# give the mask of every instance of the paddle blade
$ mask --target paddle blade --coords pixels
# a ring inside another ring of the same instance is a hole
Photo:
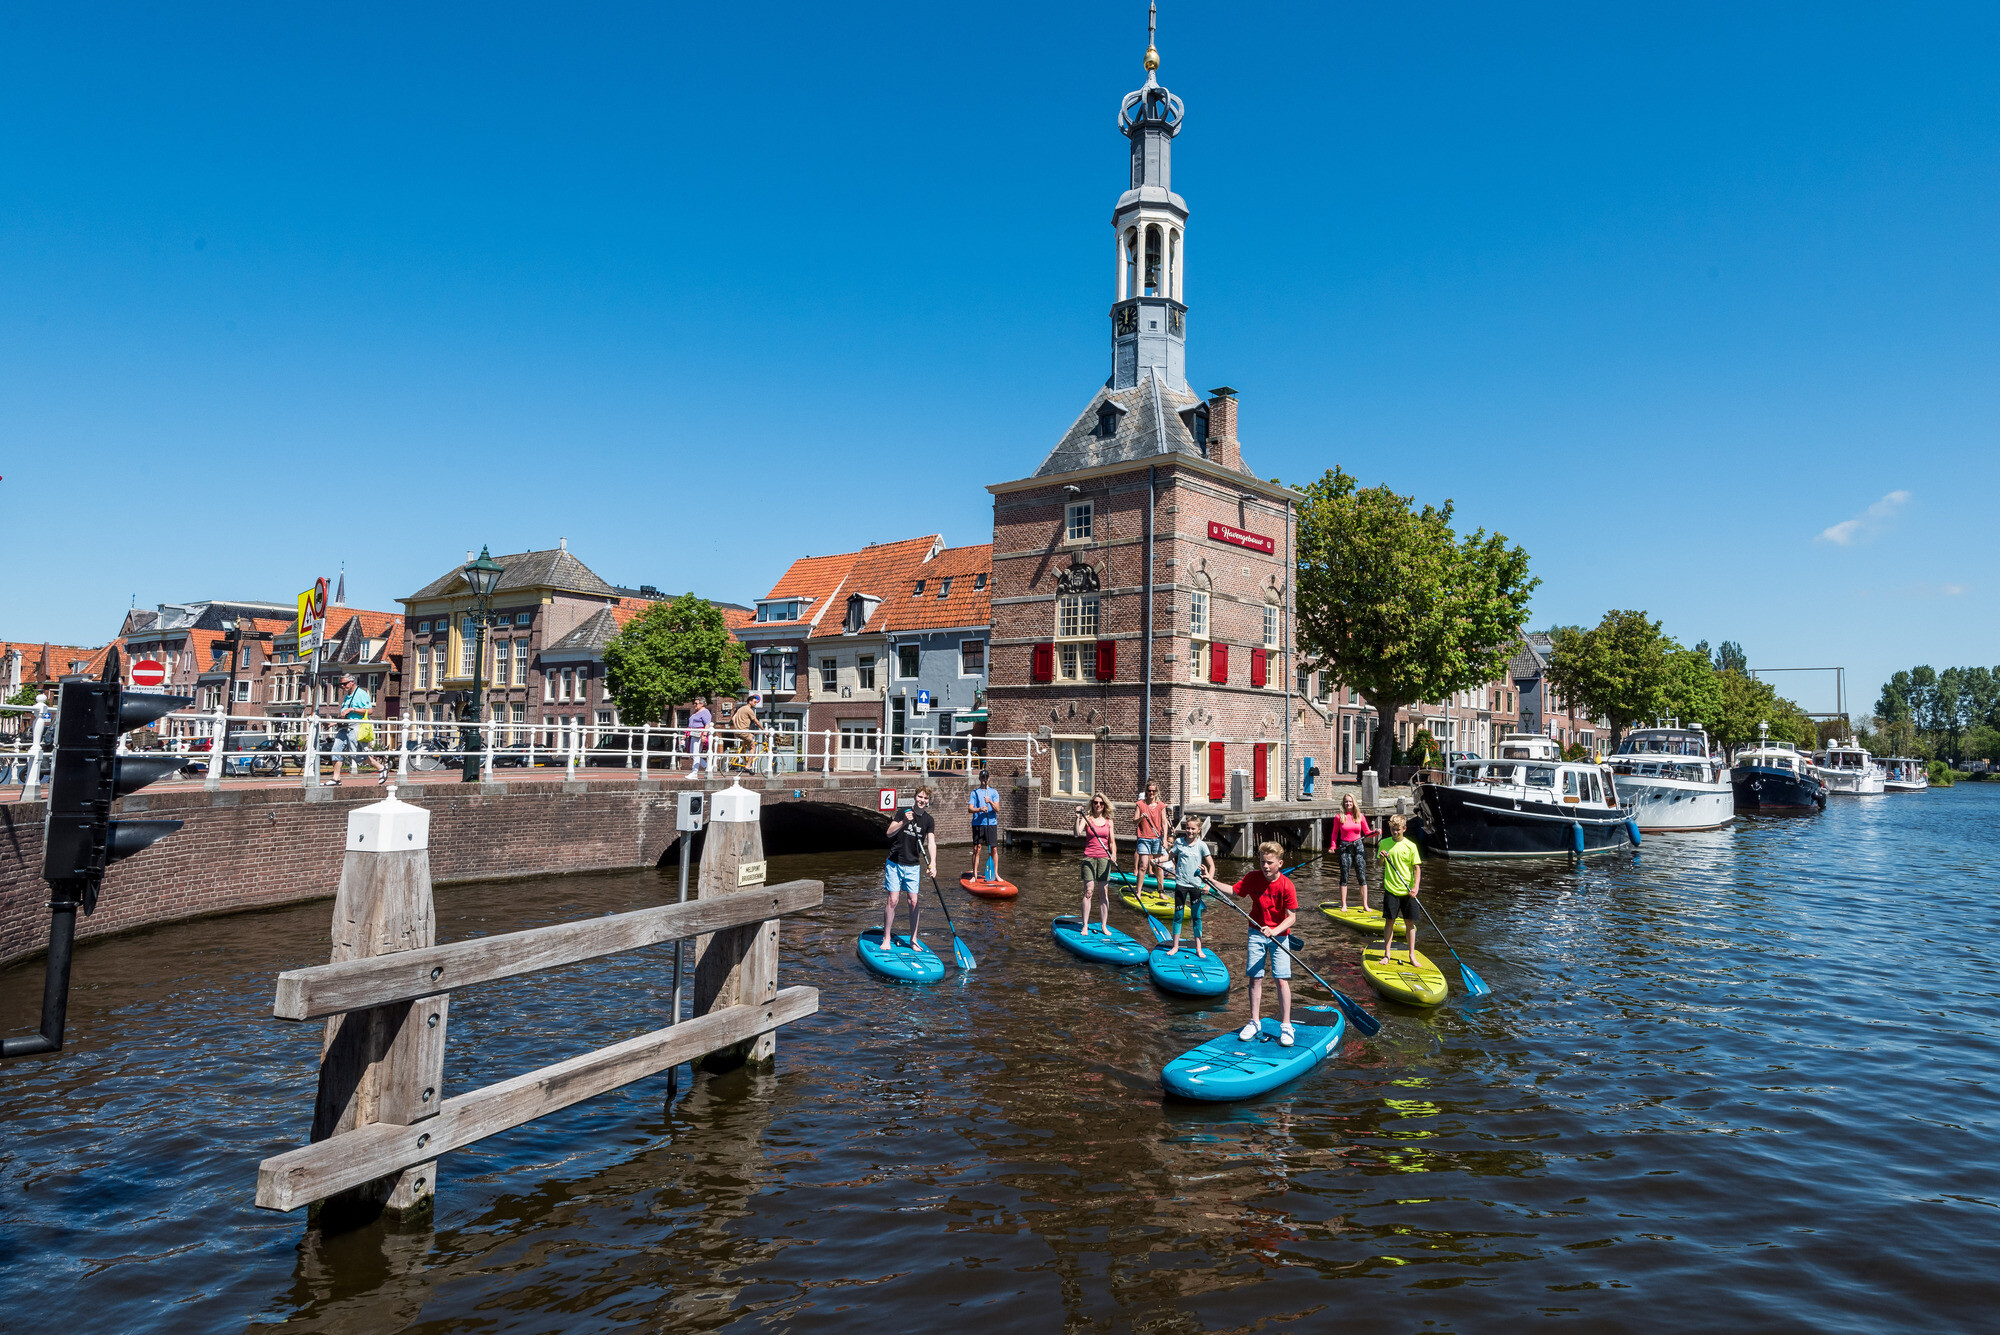
[[[953,950],[954,958],[959,967],[964,970],[973,970],[978,967],[977,962],[972,953],[962,940],[954,934],[953,939]]]
[[[1490,995],[1492,990],[1477,973],[1472,970],[1461,961],[1459,961],[1463,983],[1470,999]]]
[[[1336,989],[1329,988],[1348,1021],[1364,1036],[1372,1036],[1378,1033],[1381,1027],[1380,1021],[1364,1009],[1350,997]]]
[[[1157,944],[1168,944],[1172,939],[1172,935],[1157,919],[1147,914],[1146,919]]]

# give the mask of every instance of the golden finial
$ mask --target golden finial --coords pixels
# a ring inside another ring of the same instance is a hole
[[[1158,71],[1160,60],[1156,45],[1157,4],[1152,2],[1149,6],[1149,33],[1148,46],[1144,59],[1144,68],[1150,72]]]

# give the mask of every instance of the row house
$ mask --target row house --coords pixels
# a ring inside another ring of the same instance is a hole
[[[399,613],[333,606],[327,607],[324,636],[316,665],[312,653],[302,654],[296,616],[286,621],[269,642],[245,641],[236,687],[239,713],[260,713],[267,717],[295,718],[332,709],[344,698],[339,679],[350,672],[371,698],[370,718],[381,720],[400,718],[402,710],[404,620]]]
[[[129,687],[132,663],[150,659],[160,662],[167,670],[161,693],[190,696],[194,711],[212,712],[231,700],[234,713],[255,713],[255,677],[268,660],[267,642],[251,641],[232,688],[230,657],[223,643],[224,622],[238,623],[245,629],[280,633],[290,628],[296,617],[296,605],[252,600],[208,600],[179,604],[161,604],[151,610],[128,611],[116,643],[121,647],[123,679]],[[168,736],[207,736],[208,722],[190,719],[167,719],[157,726]]]
[[[762,696],[765,718],[781,737],[810,732],[814,755],[831,746],[841,769],[865,769],[878,751],[892,762],[922,754],[967,750],[967,737],[983,722],[989,616],[990,545],[948,549],[936,534],[796,561],[756,605],[755,617],[737,632],[750,651],[745,682]]]
[[[0,642],[0,701],[10,698],[24,689],[53,689],[64,676],[82,675],[94,665],[101,669],[105,646],[89,647],[51,644],[47,642]]]

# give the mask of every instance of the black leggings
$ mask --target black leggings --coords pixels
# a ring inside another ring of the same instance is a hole
[[[1351,840],[1338,845],[1337,852],[1340,880],[1344,886],[1348,881],[1350,865],[1355,879],[1365,888],[1366,884],[1366,869],[1365,846],[1361,840]]]

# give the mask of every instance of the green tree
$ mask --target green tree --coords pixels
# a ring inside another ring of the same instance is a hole
[[[25,706],[35,704],[37,700],[37,687],[29,683],[24,683],[19,689],[6,699],[4,703],[11,706]]]
[[[1660,703],[1660,715],[1678,720],[1684,725],[1712,728],[1713,721],[1722,716],[1723,698],[1719,675],[1712,667],[1712,659],[1704,647],[1697,645],[1693,650],[1673,649],[1667,653]]]
[[[2000,730],[1982,723],[1968,728],[1963,736],[1961,754],[1964,759],[2000,762]]]
[[[732,693],[743,689],[742,667],[748,651],[731,637],[720,609],[690,592],[670,602],[656,602],[627,624],[606,647],[607,685],[623,721],[634,725],[661,721],[671,707],[693,700],[694,696]]]
[[[1592,716],[1606,718],[1611,726],[1610,746],[1615,749],[1624,730],[1633,723],[1663,714],[1669,677],[1668,657],[1677,647],[1643,611],[1609,611],[1591,631],[1564,628],[1556,634],[1549,657],[1548,680],[1565,700],[1581,706]]]
[[[1451,526],[1453,504],[1413,509],[1413,500],[1382,486],[1360,489],[1355,479],[1337,467],[1309,486],[1300,487],[1296,603],[1300,647],[1312,668],[1330,670],[1336,680],[1363,693],[1381,720],[1373,760],[1378,773],[1388,771],[1397,710],[1480,686],[1500,675],[1513,651],[1537,579],[1529,577],[1527,552],[1482,529],[1460,539]]]
[[[1715,651],[1713,659],[1715,669],[1720,672],[1734,671],[1748,675],[1747,656],[1738,642],[1722,641]]]

